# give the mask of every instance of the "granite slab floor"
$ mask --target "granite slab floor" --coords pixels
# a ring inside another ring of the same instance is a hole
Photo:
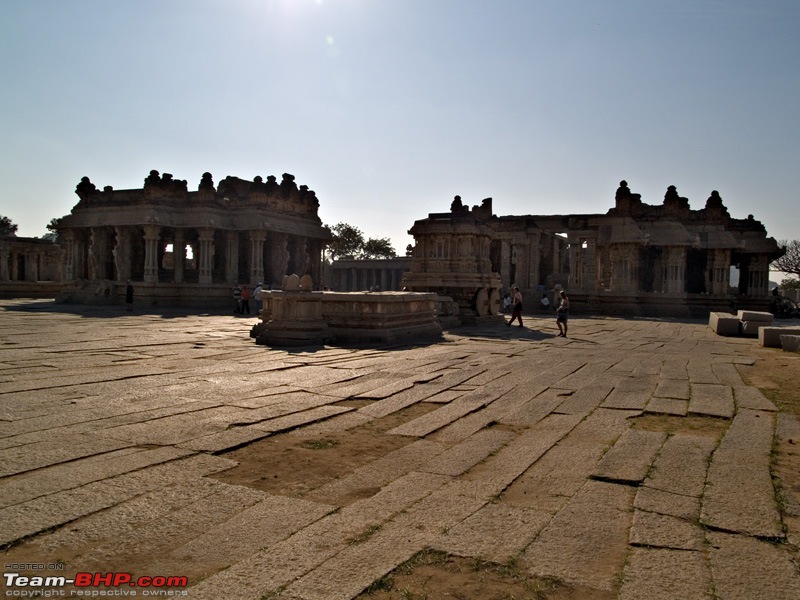
[[[776,435],[799,426],[740,378],[736,365],[755,363],[753,339],[717,337],[704,321],[573,317],[568,338],[559,338],[553,318],[528,316],[524,328],[485,325],[451,329],[438,343],[357,349],[329,347],[278,349],[257,346],[248,335],[255,318],[173,309],[129,313],[115,306],[66,306],[43,300],[0,300],[0,539],[6,572],[30,578],[90,572],[127,572],[137,564],[136,576],[202,574],[188,580],[187,594],[194,599],[348,600],[426,548],[514,566],[525,573],[622,598],[800,598],[799,534],[783,512],[800,501],[777,494],[771,473]],[[389,417],[397,421],[379,433],[392,447],[350,472],[302,493],[289,487],[272,492],[226,482],[221,475],[238,466],[232,451],[278,436],[317,437],[367,428]],[[3,577],[6,592],[20,591],[19,579]]]

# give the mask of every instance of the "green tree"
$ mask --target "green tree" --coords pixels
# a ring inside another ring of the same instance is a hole
[[[370,238],[365,240],[363,232],[356,227],[345,223],[340,223],[330,227],[333,234],[333,239],[328,248],[331,259],[364,259],[387,258],[395,257],[396,253],[389,238]]]
[[[365,243],[363,233],[357,227],[344,223],[340,223],[330,227],[333,234],[333,239],[328,248],[332,259],[351,258],[359,258]]]
[[[781,240],[777,243],[785,248],[785,254],[771,263],[771,268],[800,278],[800,240],[795,240],[789,241],[785,240]]]
[[[390,238],[369,238],[364,245],[361,254],[361,258],[371,259],[384,258],[391,258],[396,256],[396,252],[392,246]]]
[[[13,223],[10,218],[0,215],[0,236],[15,236],[18,229],[18,225]]]
[[[796,278],[785,278],[780,282],[779,288],[784,290],[791,289],[800,289],[800,279]]]
[[[57,218],[53,218],[47,225],[48,233],[44,234],[41,238],[54,242],[58,242],[58,227],[62,219]]]

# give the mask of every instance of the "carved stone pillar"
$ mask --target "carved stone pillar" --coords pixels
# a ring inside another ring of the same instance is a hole
[[[712,261],[711,288],[712,294],[728,294],[730,286],[730,274],[731,252],[729,249],[718,249],[714,252]]]
[[[123,282],[131,279],[131,263],[132,233],[130,227],[115,226],[116,242],[112,251],[114,258],[117,280]]]
[[[596,240],[589,238],[586,242],[586,247],[582,251],[584,258],[584,269],[585,267],[583,291],[593,292],[598,290],[597,275]]]
[[[107,254],[108,240],[108,231],[104,228],[92,228],[90,236],[90,269],[89,276],[91,280],[98,280],[111,278],[106,267],[108,258]]]
[[[516,264],[515,275],[515,280],[514,284],[524,290],[530,288],[530,283],[528,280],[528,245],[524,243],[515,243],[513,249],[513,254],[515,257]]]
[[[38,281],[39,277],[39,255],[37,250],[28,250],[23,252],[23,258],[25,265],[24,269],[25,281],[34,282]]]
[[[687,256],[687,250],[683,247],[666,247],[665,274],[664,272],[665,289],[666,293],[684,293],[685,287],[685,272]]]
[[[64,231],[61,237],[62,242],[64,245],[64,275],[65,281],[72,281],[76,279],[75,266],[75,254],[76,250],[75,243],[75,236],[72,230]]]
[[[500,252],[501,256],[500,261],[500,265],[501,285],[505,288],[509,288],[513,282],[511,280],[511,274],[509,268],[511,264],[511,246],[510,241],[506,239],[501,239],[501,248]]]
[[[213,243],[214,237],[214,229],[207,228],[198,229],[199,253],[199,261],[198,265],[199,283],[203,285],[211,285],[212,279],[214,252],[214,247]]]
[[[9,248],[2,248],[0,251],[0,281],[10,281],[9,265],[10,257],[11,256]]]
[[[276,234],[270,237],[271,249],[271,262],[269,272],[269,277],[272,283],[277,286],[281,285],[283,276],[286,274],[289,260],[289,256],[287,248],[288,236],[285,234]]]
[[[250,237],[251,251],[251,261],[250,284],[255,286],[264,280],[264,242],[266,238],[266,231],[262,230],[251,230],[249,233]]]
[[[150,283],[158,283],[158,245],[160,237],[160,226],[153,224],[143,225],[144,233],[145,248],[144,269],[144,281]]]
[[[182,229],[176,229],[174,234],[173,243],[173,275],[175,283],[183,283],[185,274],[185,249],[186,245],[185,241],[184,232]]]
[[[571,238],[569,240],[568,258],[569,256],[569,286],[572,291],[583,291],[584,287],[583,258],[580,238]]]
[[[296,241],[294,246],[296,255],[294,258],[294,264],[297,270],[297,274],[301,276],[309,273],[308,238],[301,236],[297,236]]]
[[[238,277],[238,232],[227,232],[225,236],[225,275],[226,283],[230,285],[237,283]]]
[[[552,271],[554,275],[561,273],[561,262],[560,241],[559,237],[554,235],[553,238],[553,256]]]
[[[748,286],[747,295],[758,297],[766,297],[768,293],[769,269],[769,258],[764,255],[758,255],[751,258],[748,276]]]

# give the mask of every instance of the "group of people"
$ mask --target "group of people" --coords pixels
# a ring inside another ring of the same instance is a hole
[[[569,298],[564,290],[560,290],[559,295],[560,303],[556,310],[556,323],[559,329],[558,337],[567,337],[569,312]],[[518,327],[523,327],[522,314],[523,307],[522,302],[522,295],[518,286],[513,286],[513,295],[509,296],[510,302],[505,303],[511,310],[511,319],[505,323],[510,327],[517,319],[519,323]],[[549,299],[543,293],[540,303],[544,310],[548,310],[550,305]]]
[[[239,314],[251,314],[250,307],[250,302],[251,294],[247,285],[238,285],[233,288],[233,297],[235,305],[234,313]],[[256,300],[256,315],[261,311],[261,304],[260,293],[263,287],[263,285],[260,281],[252,293]]]

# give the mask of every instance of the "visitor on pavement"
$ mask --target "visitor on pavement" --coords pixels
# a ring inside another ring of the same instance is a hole
[[[513,290],[512,307],[513,305],[511,320],[506,323],[509,327],[515,320],[519,319],[519,327],[523,327],[522,316],[521,318],[522,310],[522,296],[520,291],[518,287],[514,286]]]
[[[242,315],[246,311],[247,314],[250,315],[250,303],[249,305],[250,297],[250,293],[249,289],[247,285],[243,285],[241,290],[242,310]]]
[[[562,337],[567,337],[569,310],[569,299],[565,291],[561,290],[559,293],[560,299],[560,304],[556,312],[557,319],[556,321],[560,332],[557,336]]]
[[[240,314],[242,310],[242,290],[241,286],[237,285],[233,288],[233,298],[235,303],[235,307],[234,311],[236,314]]]

